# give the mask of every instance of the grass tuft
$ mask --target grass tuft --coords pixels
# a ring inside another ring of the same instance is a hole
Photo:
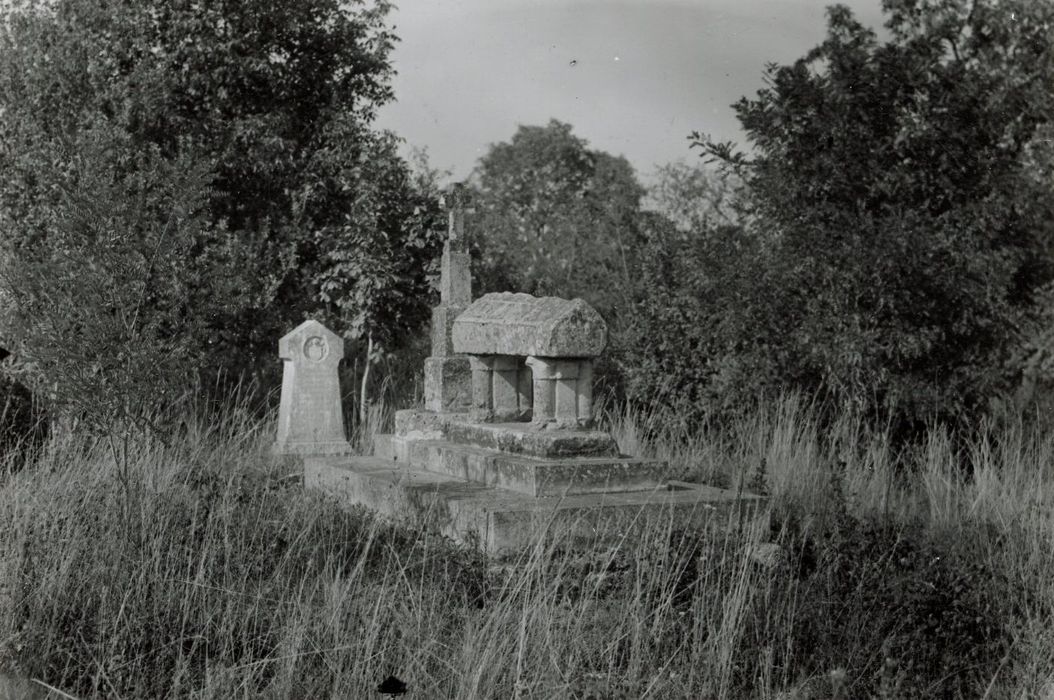
[[[391,673],[406,681],[415,697],[602,698],[776,698],[816,691],[822,697],[1037,697],[1054,687],[1054,614],[1051,489],[1054,436],[1022,421],[984,430],[964,443],[936,429],[915,449],[895,453],[888,435],[867,431],[849,418],[822,427],[809,404],[790,396],[723,430],[690,434],[653,412],[625,409],[607,418],[624,451],[669,458],[680,475],[764,489],[772,497],[772,538],[779,555],[763,557],[751,536],[681,530],[659,517],[645,523],[640,541],[599,538],[591,548],[571,548],[567,533],[551,532],[517,555],[496,563],[429,533],[387,524],[360,510],[346,510],[303,490],[295,469],[268,454],[274,425],[231,407],[220,419],[190,415],[178,440],[133,444],[129,489],[106,446],[78,436],[52,441],[29,467],[8,475],[0,493],[3,557],[0,668],[77,697],[373,697],[376,684]],[[380,414],[367,420],[364,436],[389,418]]]

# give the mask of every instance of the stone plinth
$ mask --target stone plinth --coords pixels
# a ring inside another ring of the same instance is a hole
[[[337,365],[343,357],[343,340],[316,321],[308,320],[279,340],[279,355],[283,362],[283,375],[277,435],[274,451],[279,454],[327,454],[346,453],[351,451],[345,434]]]
[[[467,409],[471,400],[471,372],[468,358],[455,356],[426,357],[424,365],[424,397],[426,409],[437,413],[459,412]]]

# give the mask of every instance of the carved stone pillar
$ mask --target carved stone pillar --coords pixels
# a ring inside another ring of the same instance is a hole
[[[533,376],[533,422],[537,424],[552,424],[559,428],[587,427],[592,421],[592,385],[593,371],[591,359],[568,359],[546,358],[530,356],[526,363],[531,369]]]
[[[579,363],[577,385],[578,401],[577,416],[579,427],[591,427],[593,423],[593,359],[580,359]]]
[[[497,422],[508,422],[518,420],[520,416],[519,397],[519,369],[521,364],[518,358],[506,356],[495,356],[491,358],[493,373],[493,420]]]
[[[532,422],[536,424],[545,424],[555,421],[555,378],[556,362],[550,359],[529,356],[526,361],[526,365],[530,368],[532,376]]]
[[[471,371],[472,396],[471,415],[473,420],[484,422],[492,420],[493,416],[493,397],[492,362],[490,357],[470,355],[468,359]]]
[[[556,363],[555,381],[555,421],[559,427],[576,427],[578,423],[578,378],[579,362],[575,360],[560,360]]]

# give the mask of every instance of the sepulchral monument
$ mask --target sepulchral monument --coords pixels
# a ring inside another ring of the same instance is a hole
[[[349,453],[351,450],[346,438],[339,385],[338,366],[344,352],[342,339],[317,321],[307,320],[279,340],[279,356],[283,362],[283,376],[275,453],[295,455]]]
[[[442,204],[448,209],[448,236],[444,246],[441,261],[440,304],[432,310],[432,353],[424,362],[424,392],[425,408],[437,413],[464,411],[469,407],[471,392],[469,380],[470,370],[469,358],[455,353],[452,341],[453,322],[471,302],[471,286],[470,259],[464,232],[465,195],[463,186],[457,184],[443,195]]]
[[[565,527],[587,539],[608,533],[620,533],[653,517],[674,518],[683,523],[727,526],[761,516],[763,499],[749,494],[672,480],[664,461],[621,455],[612,435],[594,426],[593,367],[607,345],[607,328],[601,316],[585,301],[511,293],[487,294],[473,301],[464,220],[464,191],[454,187],[443,199],[449,210],[449,234],[443,250],[440,302],[432,314],[432,354],[424,363],[425,406],[396,412],[394,434],[376,435],[373,456],[342,456],[303,451],[305,487],[325,492],[350,505],[363,505],[392,518],[422,522],[458,540],[475,543],[491,555],[519,549],[546,528]]]

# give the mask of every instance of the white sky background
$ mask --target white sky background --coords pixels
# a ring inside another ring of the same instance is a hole
[[[378,125],[394,130],[412,146],[427,147],[432,166],[453,171],[454,179],[464,179],[490,143],[509,140],[519,124],[545,125],[551,117],[572,124],[576,135],[588,140],[591,147],[626,156],[645,180],[658,164],[697,157],[688,147],[687,135],[696,129],[722,140],[744,141],[731,106],[742,95],[752,95],[763,86],[762,71],[766,62],[790,63],[822,40],[825,30],[824,1],[808,0],[402,0],[389,18],[401,40],[394,52],[396,102],[381,109]],[[880,0],[842,0],[866,26],[881,29]]]

